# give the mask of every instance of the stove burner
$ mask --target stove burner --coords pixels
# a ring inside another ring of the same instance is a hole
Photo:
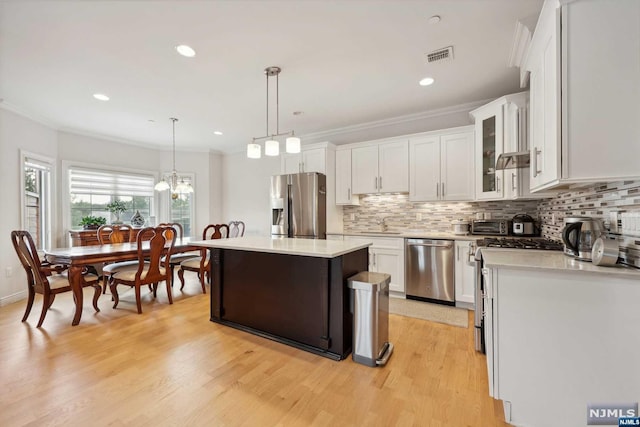
[[[549,239],[544,239],[540,238],[536,239],[530,238],[485,238],[477,241],[477,246],[482,247],[507,248],[518,249],[547,250],[563,250],[563,244]]]

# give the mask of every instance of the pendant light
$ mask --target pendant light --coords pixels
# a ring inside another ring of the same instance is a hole
[[[162,191],[171,190],[171,195],[172,199],[177,199],[180,194],[186,194],[193,193],[194,189],[190,183],[185,182],[184,177],[178,177],[175,165],[175,123],[179,120],[176,118],[169,118],[172,122],[173,136],[173,169],[170,176],[168,178],[169,182],[167,182],[167,178],[163,176],[163,178],[153,187],[157,191]]]
[[[300,138],[296,137],[293,131],[279,133],[279,82],[278,77],[282,68],[275,66],[265,68],[264,73],[266,76],[266,84],[267,88],[266,92],[266,136],[252,138],[252,142],[247,145],[247,158],[257,159],[261,158],[261,153],[262,149],[260,144],[255,142],[266,138],[264,152],[266,156],[278,156],[280,153],[280,143],[276,138],[281,136],[288,135],[285,142],[285,149],[287,153],[299,153],[301,149],[301,142]],[[276,77],[276,130],[275,134],[269,134],[269,77]]]

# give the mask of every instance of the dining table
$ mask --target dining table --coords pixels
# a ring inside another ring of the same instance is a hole
[[[138,247],[136,241],[116,244],[106,244],[98,246],[84,246],[48,249],[44,251],[45,259],[52,264],[68,266],[68,277],[75,301],[75,312],[72,324],[74,326],[79,324],[81,318],[83,305],[83,285],[85,285],[83,273],[88,266],[95,264],[136,260],[138,256]],[[188,252],[202,249],[192,243],[199,239],[188,237],[176,238],[172,254]],[[142,246],[143,254],[148,255],[150,251],[149,242],[145,241]]]

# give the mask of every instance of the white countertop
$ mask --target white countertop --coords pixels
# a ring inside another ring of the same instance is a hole
[[[202,240],[191,242],[192,245],[215,248],[241,250],[253,252],[259,252],[327,258],[334,258],[360,249],[367,248],[371,244],[335,240],[276,238],[257,236],[247,236],[247,237],[224,239]]]
[[[603,274],[619,277],[640,279],[640,269],[619,265],[608,267],[595,265],[590,262],[579,261],[565,255],[560,251],[529,250],[498,248],[481,248],[484,266],[492,268],[498,268],[502,267],[516,269],[540,269],[560,271],[567,271]]]

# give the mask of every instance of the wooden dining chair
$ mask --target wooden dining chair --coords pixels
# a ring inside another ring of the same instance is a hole
[[[11,238],[14,248],[27,275],[28,295],[27,306],[21,322],[25,322],[29,315],[33,305],[36,293],[43,295],[43,308],[37,325],[38,329],[42,325],[48,310],[52,305],[56,294],[71,291],[72,289],[66,273],[66,267],[54,265],[41,261],[32,237],[28,231],[18,230],[11,232]],[[96,312],[100,311],[97,304],[101,291],[98,275],[85,273],[83,286],[90,286],[94,288],[93,306]]]
[[[199,251],[190,251],[192,252],[180,253],[175,253],[171,255],[170,266],[170,272],[173,283],[174,272],[176,267],[179,267],[181,262],[199,255]],[[157,225],[159,226],[171,227],[175,229],[178,234],[178,238],[182,239],[184,237],[183,226],[179,223],[161,223]]]
[[[130,234],[132,231],[132,227],[128,225],[123,224],[121,225],[103,225],[98,228],[97,233],[98,241],[100,245],[109,244],[119,244],[129,242],[130,238]],[[127,262],[106,263],[102,265],[103,286],[102,293],[105,294],[110,277],[118,271],[120,271],[133,265],[137,265],[137,261],[125,261]]]
[[[228,225],[229,229],[229,236],[230,238],[241,237],[244,235],[245,227],[245,225],[243,221],[230,221]]]
[[[208,249],[204,248],[200,250],[200,256],[194,257],[181,262],[178,272],[178,276],[181,282],[181,291],[185,285],[184,278],[184,271],[192,271],[197,273],[200,281],[203,293],[206,293],[205,280],[205,275],[210,280],[208,268],[209,264]],[[229,226],[226,224],[211,224],[206,226],[203,232],[203,240],[229,238]]]
[[[148,227],[141,230],[137,237],[137,263],[111,275],[110,288],[114,301],[113,309],[119,304],[119,296],[117,290],[117,285],[124,285],[135,288],[137,312],[142,313],[140,288],[144,285],[151,285],[154,298],[157,294],[158,283],[162,281],[166,282],[169,304],[173,303],[171,287],[171,281],[169,264],[172,251],[175,244],[177,234],[173,228],[160,226],[156,227]],[[144,247],[149,244],[149,251],[146,255]]]

